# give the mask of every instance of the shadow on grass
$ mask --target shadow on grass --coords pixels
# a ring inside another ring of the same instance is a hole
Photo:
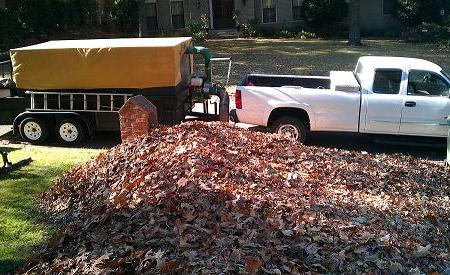
[[[45,146],[61,148],[73,148],[96,149],[107,149],[113,147],[121,142],[120,132],[116,131],[114,132],[101,132],[97,133],[92,137],[87,139],[84,143],[77,145],[66,145],[57,140],[54,136],[49,137],[47,141],[36,146]],[[11,132],[10,132],[0,137],[0,141],[1,140],[7,141],[12,144],[25,143],[19,137],[15,135]],[[10,147],[4,147],[0,147],[0,151],[4,148],[6,152],[18,150]]]

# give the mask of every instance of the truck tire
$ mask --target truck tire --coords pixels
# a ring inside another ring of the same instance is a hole
[[[45,121],[41,119],[33,117],[30,117],[26,118],[20,123],[19,128],[19,132],[22,139],[34,144],[39,144],[48,139],[49,133],[48,127]]]
[[[271,127],[271,131],[278,134],[286,137],[289,139],[297,141],[301,143],[305,142],[307,134],[307,130],[303,122],[297,118],[288,116],[282,117],[274,121]]]
[[[71,118],[67,118],[58,122],[56,126],[56,134],[59,140],[63,143],[69,145],[74,145],[79,144],[85,140],[87,130],[84,123],[77,119]]]

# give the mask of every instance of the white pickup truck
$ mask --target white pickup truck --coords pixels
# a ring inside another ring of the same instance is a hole
[[[353,72],[332,71],[329,77],[283,75],[270,75],[248,74],[236,88],[236,110],[232,110],[230,114],[234,121],[268,127],[275,132],[303,142],[306,138],[308,131],[330,131],[439,137],[446,137],[448,133],[447,117],[450,113],[450,78],[438,65],[421,59],[367,56],[360,58]]]

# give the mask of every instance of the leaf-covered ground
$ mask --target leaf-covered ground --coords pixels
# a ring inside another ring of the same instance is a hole
[[[409,43],[401,41],[389,40],[364,40],[362,47],[349,47],[346,40],[308,40],[286,39],[235,39],[231,40],[208,40],[203,44],[212,49],[213,57],[233,57],[230,85],[235,85],[248,73],[318,75],[328,76],[331,70],[353,70],[356,65],[358,58],[364,55],[383,55],[422,58],[436,63],[442,66],[444,70],[450,71],[450,48],[443,48],[433,44]],[[224,82],[228,68],[226,62],[214,61],[214,79]],[[199,55],[196,64],[203,64]]]
[[[132,272],[139,273],[176,272],[196,274],[262,272],[275,274],[311,271],[322,273],[329,272],[380,272],[443,273],[449,271],[450,169],[425,161],[398,155],[377,155],[311,147],[293,143],[275,135],[253,132],[218,123],[191,122],[172,127],[155,129],[151,136],[116,146],[96,159],[67,173],[42,198],[43,205],[61,224],[61,230],[53,236],[41,253],[27,263],[20,272],[39,273],[71,272],[84,273]]]

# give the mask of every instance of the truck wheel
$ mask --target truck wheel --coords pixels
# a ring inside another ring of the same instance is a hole
[[[79,120],[75,119],[72,119],[68,118],[70,119],[65,119],[61,121],[57,124],[56,131],[56,133],[60,140],[61,141],[66,144],[78,144],[82,142],[85,138],[86,136],[86,127]]]
[[[297,141],[301,143],[305,143],[307,132],[307,130],[303,122],[298,119],[294,117],[283,117],[278,119],[273,123],[271,128],[272,132],[273,132],[288,138],[289,139]]]
[[[48,138],[49,134],[48,127],[46,123],[42,120],[37,118],[31,117],[25,119],[20,123],[19,127],[19,131],[21,138],[34,144],[39,144],[43,142]]]

